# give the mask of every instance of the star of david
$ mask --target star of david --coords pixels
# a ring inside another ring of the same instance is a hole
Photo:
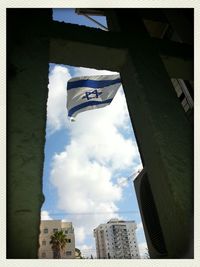
[[[98,91],[98,89],[94,89],[96,90],[90,91],[85,92],[85,94],[82,98],[82,99],[87,98],[87,100],[94,99],[94,98],[98,98],[102,93],[101,91]]]

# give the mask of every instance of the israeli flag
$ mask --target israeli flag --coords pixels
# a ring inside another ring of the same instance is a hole
[[[68,81],[67,88],[67,102],[68,116],[72,118],[76,117],[78,113],[89,110],[94,109],[105,107],[111,103],[117,91],[121,84],[120,75],[118,74],[116,75],[110,75],[90,76],[86,76],[73,78]]]

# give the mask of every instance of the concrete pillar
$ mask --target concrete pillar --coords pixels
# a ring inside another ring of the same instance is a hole
[[[7,169],[7,258],[24,259],[28,259],[37,258],[40,217],[40,209],[44,199],[42,192],[42,183],[44,152],[46,117],[46,106],[48,90],[48,57],[49,43],[48,38],[44,38],[44,32],[49,26],[52,17],[50,9],[7,9],[7,16],[8,52],[7,95],[8,106],[7,111],[7,160],[8,164]]]
[[[121,25],[121,30],[134,37],[134,41],[129,49],[126,62],[120,72],[129,110],[139,147],[143,163],[146,168],[162,231],[167,251],[167,258],[193,258],[193,150],[193,132],[190,125],[178,100],[167,73],[162,62],[140,20],[137,16],[137,12],[125,11],[118,11],[118,24]]]

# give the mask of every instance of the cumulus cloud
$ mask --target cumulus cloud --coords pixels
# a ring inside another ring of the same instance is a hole
[[[91,161],[86,157],[81,157],[81,151],[77,150],[74,151],[74,147],[66,146],[66,151],[54,157],[51,179],[53,185],[57,188],[58,194],[58,208],[67,212],[78,213],[78,215],[73,215],[73,223],[76,229],[78,229],[78,236],[76,233],[76,241],[80,244],[84,242],[84,238],[93,231],[94,227],[98,225],[101,220],[109,219],[113,212],[118,211],[115,202],[120,200],[122,193],[121,188],[115,186],[111,180],[111,173],[109,169],[99,164],[95,161]],[[101,214],[105,212],[109,214]],[[83,229],[83,226],[88,229]],[[89,213],[87,217],[85,214]],[[75,152],[75,151],[77,151],[77,156]]]
[[[49,90],[47,106],[47,131],[50,135],[51,134],[63,128],[68,126],[69,122],[66,115],[67,114],[66,109],[66,88],[67,80],[71,78],[70,74],[67,68],[59,65],[56,65],[51,71],[49,75],[49,84],[48,88]]]
[[[80,241],[79,242],[79,244],[84,242],[85,236],[85,231],[84,227],[76,227],[75,230],[75,236],[76,240]]]
[[[57,65],[52,71],[50,78],[50,89],[49,98],[53,97],[48,102],[48,124],[52,133],[67,127],[70,138],[68,145],[59,153],[54,155],[52,162],[50,179],[52,184],[56,187],[58,195],[58,208],[66,212],[77,213],[73,217],[73,224],[75,228],[76,242],[79,246],[83,246],[87,236],[91,236],[94,228],[101,223],[106,223],[111,217],[119,217],[117,204],[122,198],[124,187],[117,186],[117,182],[124,180],[119,171],[126,171],[130,169],[132,174],[137,169],[139,155],[136,143],[132,138],[128,137],[124,134],[128,127],[129,119],[127,110],[125,97],[121,88],[110,105],[104,108],[80,113],[77,117],[75,122],[69,122],[66,113],[66,95],[66,82],[70,76],[67,69]],[[105,71],[88,70],[80,67],[76,72],[76,76],[92,75],[110,73]]]
[[[41,220],[52,220],[52,217],[50,216],[48,211],[44,210],[42,211],[41,212]]]

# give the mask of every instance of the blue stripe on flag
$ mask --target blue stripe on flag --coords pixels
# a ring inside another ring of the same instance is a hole
[[[81,87],[87,87],[96,88],[100,88],[108,86],[119,83],[121,83],[121,79],[119,77],[118,79],[112,80],[80,80],[76,81],[68,82],[67,89],[68,90]]]
[[[72,108],[68,111],[68,116],[70,117],[77,111],[83,108],[90,106],[94,106],[103,104],[110,103],[112,102],[113,98],[112,99],[108,99],[104,101],[98,102],[100,101],[91,101],[82,103]]]

